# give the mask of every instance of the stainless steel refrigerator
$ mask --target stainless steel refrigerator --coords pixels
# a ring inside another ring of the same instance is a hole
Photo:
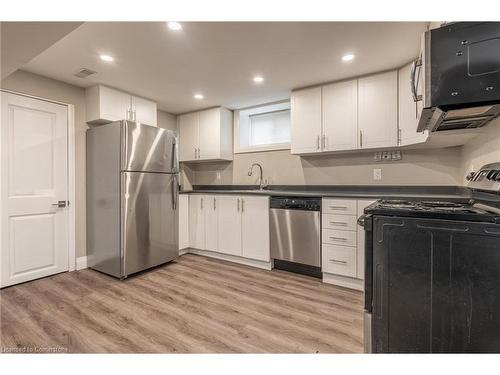
[[[119,121],[113,123],[92,128],[87,131],[87,246],[89,267],[116,277],[125,278],[132,274],[175,259],[178,255],[178,170],[177,141],[175,135],[172,131],[127,121]]]

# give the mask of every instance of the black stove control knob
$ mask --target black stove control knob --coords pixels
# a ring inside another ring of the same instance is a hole
[[[500,172],[499,170],[492,170],[487,174],[486,178],[490,181],[497,181],[497,178],[499,178]]]
[[[468,181],[472,181],[476,173],[475,172],[471,172],[466,176],[466,180]]]
[[[499,169],[494,177],[494,181],[500,182],[500,171]]]

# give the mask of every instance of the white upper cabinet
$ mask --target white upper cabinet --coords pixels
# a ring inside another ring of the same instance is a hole
[[[249,258],[269,262],[270,260],[269,216],[269,197],[263,197],[243,196],[241,200],[242,220],[241,218],[242,244],[242,257]]]
[[[186,114],[178,117],[179,131],[179,161],[191,161],[197,159],[199,144],[199,125],[198,127],[199,120],[199,116],[197,112]]]
[[[313,153],[321,151],[321,130],[322,126],[321,119],[322,91],[321,87],[316,87],[305,89],[292,92],[291,99],[291,154]]]
[[[392,147],[397,146],[398,122],[398,100],[397,96],[398,84],[398,76],[397,71],[392,71],[358,79],[358,118],[359,140],[359,149],[371,148]]]
[[[186,114],[178,116],[179,130],[179,149],[180,161],[228,160],[232,160],[233,156],[233,139],[232,112],[227,109],[222,107],[215,108]]]
[[[358,83],[356,79],[352,81],[342,82],[323,86],[322,91],[322,151],[353,150],[358,148]]]
[[[157,126],[157,106],[155,102],[142,98],[114,89],[100,85],[89,87],[86,91],[86,115],[87,123],[95,125],[101,125],[115,121],[124,120],[136,121],[151,126]]]
[[[221,150],[220,146],[221,140],[220,123],[221,125],[221,112],[219,108],[215,108],[206,110],[199,112],[199,159],[205,160],[210,159],[219,159]]]
[[[157,126],[157,104],[149,100],[135,96],[131,96],[132,104],[132,116],[134,116],[134,121],[145,124],[153,126]]]
[[[428,131],[420,132],[416,132],[417,128],[420,111],[420,107],[422,106],[422,102],[415,102],[410,88],[411,64],[409,64],[398,70],[398,89],[399,129],[399,145],[402,146],[426,142],[429,137]],[[421,81],[417,88],[420,91],[422,87]],[[422,79],[422,75],[418,78]]]

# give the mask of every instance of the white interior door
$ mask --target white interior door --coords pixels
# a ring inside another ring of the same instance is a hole
[[[66,106],[8,93],[1,93],[2,118],[1,133],[1,217],[1,288],[68,270],[68,216],[67,199],[68,195],[67,180],[67,135],[68,115]],[[57,207],[59,200],[64,207]]]

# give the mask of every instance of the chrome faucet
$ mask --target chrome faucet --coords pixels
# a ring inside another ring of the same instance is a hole
[[[259,167],[260,172],[259,183],[259,189],[261,189],[261,190],[265,188],[267,184],[264,182],[263,177],[263,170],[262,166],[258,163],[253,163],[249,169],[248,174],[248,176],[252,176],[253,171],[253,167],[255,166]]]

